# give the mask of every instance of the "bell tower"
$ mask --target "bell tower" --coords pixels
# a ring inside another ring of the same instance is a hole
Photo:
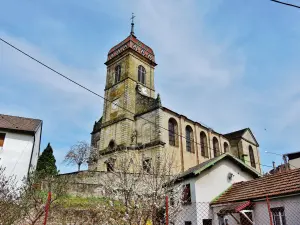
[[[134,16],[132,16],[131,31],[129,36],[124,40],[112,48],[108,53],[107,61],[104,63],[107,67],[105,93],[105,97],[108,101],[104,101],[103,114],[101,122],[99,149],[100,151],[104,150],[113,145],[117,145],[130,146],[132,134],[134,132],[135,120],[134,122],[135,116],[138,111],[137,106],[137,92],[138,92],[150,100],[155,98],[154,77],[154,70],[156,65],[154,53],[152,49],[137,39],[134,33]]]

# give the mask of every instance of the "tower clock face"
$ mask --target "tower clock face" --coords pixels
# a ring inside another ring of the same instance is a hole
[[[115,100],[111,103],[111,108],[113,111],[117,111],[119,107],[118,104],[119,106],[119,99]]]

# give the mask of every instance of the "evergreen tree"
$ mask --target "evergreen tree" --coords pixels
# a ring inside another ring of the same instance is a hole
[[[55,164],[56,162],[55,158],[53,154],[53,150],[50,144],[49,142],[46,148],[42,153],[39,158],[37,164],[36,171],[42,175],[42,176],[53,175],[57,175],[58,172]]]

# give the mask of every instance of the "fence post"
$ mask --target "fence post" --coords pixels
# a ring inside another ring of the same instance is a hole
[[[273,225],[272,216],[271,209],[270,208],[270,204],[268,196],[266,198],[268,209],[269,217],[270,221],[270,225]]]
[[[168,202],[169,204],[168,200],[168,196],[166,196],[166,225],[169,225],[169,213],[168,210],[169,212],[169,207]]]
[[[50,205],[51,197],[51,193],[49,190],[48,195],[48,196],[45,208],[45,216],[43,225],[46,225],[47,221],[48,214]]]

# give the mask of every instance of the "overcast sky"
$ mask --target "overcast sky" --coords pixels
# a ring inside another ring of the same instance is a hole
[[[224,133],[247,127],[251,128],[260,144],[260,151],[263,164],[271,166],[274,159],[278,165],[282,161],[280,156],[266,154],[265,150],[280,154],[299,150],[300,120],[300,53],[300,10],[280,5],[267,0],[144,0],[109,1],[91,0],[64,0],[38,1],[34,0],[12,1],[0,0],[0,36],[64,74],[76,80],[102,95],[104,94],[105,68],[104,63],[110,48],[127,37],[130,31],[130,16],[133,11],[136,15],[135,33],[137,37],[154,50],[158,65],[155,74],[156,91],[161,94],[163,105],[192,119],[203,123],[219,132]],[[94,122],[99,119],[102,113],[103,100],[77,87],[0,42],[0,113],[37,118],[44,120],[41,150],[45,148],[48,142],[53,146],[58,168],[63,172],[73,171],[77,168],[62,164],[63,157],[73,143],[79,140],[90,140],[90,135]],[[271,168],[263,167],[265,171]]]

